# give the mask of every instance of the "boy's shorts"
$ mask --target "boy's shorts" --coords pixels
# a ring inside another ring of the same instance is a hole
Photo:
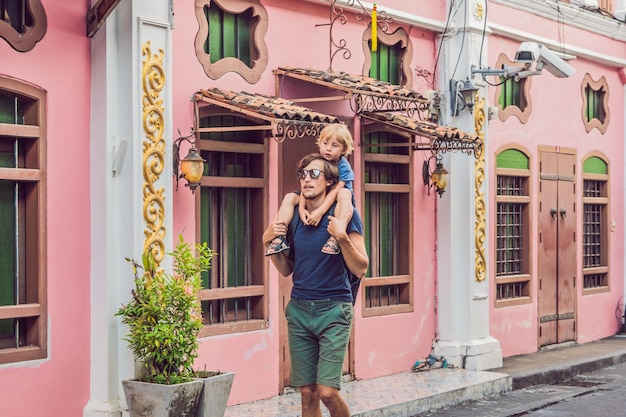
[[[340,389],[341,378],[346,351],[349,342],[353,315],[353,303],[328,300],[313,300],[291,299],[286,308],[285,313],[288,325],[288,337],[291,360],[291,385],[297,387],[314,384],[318,384],[334,388]]]

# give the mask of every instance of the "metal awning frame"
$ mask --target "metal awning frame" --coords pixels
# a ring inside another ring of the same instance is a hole
[[[401,112],[405,114],[409,117],[414,117],[416,112],[420,120],[424,120],[424,114],[428,109],[430,102],[428,99],[422,99],[414,97],[403,97],[352,88],[338,83],[325,81],[279,68],[274,70],[274,75],[282,77],[288,77],[310,83],[323,86],[330,89],[343,92],[345,94],[339,96],[335,95],[314,97],[298,98],[290,98],[289,100],[298,103],[302,103],[320,101],[349,100],[351,109],[354,113],[359,115],[365,112]]]
[[[270,131],[273,139],[280,143],[284,142],[287,139],[295,139],[307,137],[318,137],[322,129],[331,123],[277,118],[253,111],[231,104],[227,103],[196,93],[193,98],[195,110],[195,114],[196,126],[199,119],[200,104],[205,102],[207,106],[213,106],[228,110],[228,111],[242,114],[246,117],[266,123],[255,126],[228,126],[220,127],[202,128],[195,126],[194,131],[198,133],[224,132],[245,131]]]
[[[391,121],[372,117],[365,113],[360,116],[373,122],[382,124],[386,126],[390,129],[409,134],[413,140],[404,144],[393,144],[388,146],[410,146],[414,150],[428,150],[435,154],[451,152],[459,152],[469,155],[473,155],[477,158],[482,152],[482,141],[478,138],[469,140],[449,137],[441,137],[434,135],[430,135],[424,132],[417,132],[416,130],[396,124]],[[378,147],[385,146],[384,144],[362,144],[363,147],[370,147],[374,146]],[[419,141],[418,138],[426,138],[428,142]]]

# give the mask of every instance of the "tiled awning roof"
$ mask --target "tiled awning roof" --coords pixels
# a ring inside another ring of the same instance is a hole
[[[244,115],[259,122],[259,126],[255,130],[271,130],[273,136],[277,141],[281,142],[287,138],[291,139],[309,136],[317,137],[324,126],[334,123],[342,123],[337,117],[324,114],[296,104],[288,100],[259,94],[252,94],[245,92],[234,92],[213,88],[206,90],[202,89],[195,93],[194,98],[195,104],[199,106],[215,106]],[[224,127],[213,127],[211,128],[195,128],[198,132],[223,131]]]
[[[312,68],[280,67],[274,70],[274,74],[281,77],[288,77],[338,90],[346,93],[345,99],[350,99],[351,106],[353,97],[355,106],[352,110],[357,114],[364,112],[393,111],[403,112],[410,116],[417,112],[423,112],[430,101],[419,92],[386,82],[380,81],[369,77],[341,72],[330,72]],[[306,100],[298,100],[299,103]]]
[[[383,113],[363,113],[362,117],[381,123],[398,130],[409,134],[415,137],[415,141],[410,144],[415,150],[431,150],[438,152],[460,151],[464,153],[476,155],[482,146],[482,142],[478,136],[467,133],[453,127],[442,126],[428,121],[420,121],[413,118],[391,113],[385,112]],[[426,138],[428,142],[421,141],[420,138]]]

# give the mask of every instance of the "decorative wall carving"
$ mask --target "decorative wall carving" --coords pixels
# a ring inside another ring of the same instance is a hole
[[[166,232],[164,225],[165,210],[164,205],[164,187],[156,188],[155,184],[164,170],[165,142],[163,136],[165,119],[164,114],[163,99],[160,94],[165,85],[165,74],[163,66],[164,51],[160,48],[158,54],[152,55],[149,40],[142,46],[142,55],[146,58],[143,62],[142,77],[143,93],[142,97],[143,115],[143,127],[146,137],[143,143],[143,212],[146,223],[144,251],[152,250],[156,264],[161,262],[165,253],[164,239]]]
[[[486,230],[485,207],[485,197],[483,187],[485,176],[485,159],[484,154],[485,144],[484,127],[486,119],[485,103],[485,99],[477,95],[474,120],[475,122],[475,132],[483,146],[475,148],[475,243],[476,247],[475,252],[475,277],[476,281],[481,282],[486,279],[486,263],[485,252]]]

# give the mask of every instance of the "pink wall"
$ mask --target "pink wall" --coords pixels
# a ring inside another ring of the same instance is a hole
[[[209,79],[196,59],[193,46],[197,28],[194,10],[185,2],[179,0],[175,2],[176,24],[173,33],[173,69],[174,131],[188,132],[192,124],[192,106],[189,100],[191,94],[201,88],[215,87],[230,90],[274,95],[274,77],[272,70],[280,66],[314,67],[326,70],[329,66],[329,49],[328,27],[314,27],[328,22],[328,5],[319,5],[303,1],[263,1],[269,16],[269,27],[265,41],[269,50],[269,64],[258,84],[250,85],[236,74],[230,73],[217,80]],[[358,312],[355,321],[355,371],[358,378],[368,378],[408,370],[416,360],[424,358],[430,350],[435,328],[434,288],[435,272],[433,265],[435,233],[433,223],[435,216],[433,195],[427,196],[421,180],[421,154],[417,154],[414,171],[416,188],[414,202],[415,234],[421,237],[414,245],[415,271],[414,301],[415,311],[411,313],[363,319]],[[270,273],[270,326],[267,330],[201,339],[199,365],[236,372],[229,405],[277,395],[279,384],[279,321],[283,313],[278,307],[278,274],[273,266],[268,266]],[[366,26],[349,14],[348,24],[333,36],[346,38],[353,57],[348,61],[338,56],[333,62],[333,70],[361,74],[364,59],[360,39]],[[188,239],[194,239],[191,221],[194,212],[192,195],[183,189],[174,195],[174,236],[185,228]],[[431,68],[434,54],[433,34],[413,28],[411,35],[415,52],[411,68],[420,67]],[[274,217],[280,200],[278,194],[277,143],[270,144],[269,211],[270,218]],[[345,103],[320,106],[320,110],[334,114],[345,113]],[[415,88],[425,89],[423,79],[414,79]],[[359,184],[361,173],[357,167],[355,184]],[[355,166],[360,163],[360,156],[355,154]],[[249,239],[260,239],[259,235]]]
[[[0,366],[0,391],[2,395],[2,415],[9,417],[42,415],[49,416],[80,416],[89,396],[89,281],[90,267],[89,154],[90,92],[90,41],[85,35],[86,2],[82,0],[62,1],[43,1],[48,21],[47,33],[31,52],[17,53],[4,40],[0,38],[0,73],[37,85],[47,91],[47,113],[48,261],[48,350],[48,359]]]
[[[576,288],[577,294],[577,342],[582,343],[614,335],[620,326],[615,316],[615,310],[624,288],[623,278],[624,274],[623,248],[624,234],[623,180],[624,174],[624,147],[623,143],[624,121],[623,87],[617,69],[579,57],[569,62],[576,70],[571,78],[556,78],[546,71],[542,75],[533,77],[531,90],[532,112],[527,124],[523,124],[514,116],[502,122],[497,118],[490,122],[489,129],[487,158],[495,162],[495,154],[511,143],[520,146],[528,152],[531,164],[531,244],[536,251],[537,229],[538,176],[539,146],[566,147],[576,149],[577,189],[582,185],[582,162],[592,152],[600,152],[608,157],[610,180],[610,218],[616,222],[616,230],[610,234],[610,292],[593,295],[582,295],[582,239],[578,239]],[[492,308],[490,318],[491,334],[500,341],[504,356],[533,352],[538,349],[537,296],[537,262],[534,258],[532,265],[532,303],[514,307]],[[581,118],[582,99],[581,85],[587,72],[595,81],[604,75],[609,86],[611,122],[604,136],[596,128],[587,134]],[[490,2],[490,19],[501,15],[501,23],[525,29],[531,27],[540,35],[557,39],[557,23],[531,15],[524,15],[512,20],[498,7],[492,7]],[[614,55],[616,50],[625,48],[623,43],[610,41],[584,31],[568,28],[564,38],[569,45],[577,45],[595,52]],[[489,46],[489,59],[487,65],[494,67],[501,51],[513,59],[519,43],[491,35]],[[495,190],[495,164],[489,164],[489,191]],[[489,243],[492,266],[495,258],[495,245],[494,234],[490,233]],[[495,198],[491,197],[488,218],[495,219]],[[493,106],[497,101],[494,87],[490,87],[488,101]],[[582,217],[580,209],[577,214],[578,236],[582,236]],[[494,267],[489,269],[491,290],[494,294]],[[582,198],[577,195],[577,206],[582,208]],[[494,226],[493,220],[490,225],[492,231]]]

